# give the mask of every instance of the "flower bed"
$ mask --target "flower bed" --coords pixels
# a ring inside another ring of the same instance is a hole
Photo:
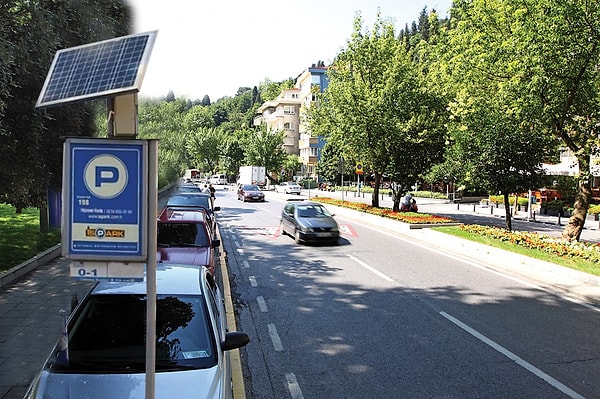
[[[558,256],[575,259],[584,259],[588,261],[600,264],[600,246],[594,243],[580,242],[568,242],[560,239],[538,234],[534,232],[510,232],[502,228],[477,225],[461,225],[461,229],[470,233],[476,234],[492,238],[497,240],[509,242],[527,248],[540,250]]]
[[[376,208],[364,203],[349,201],[343,201],[336,199],[325,197],[316,197],[312,199],[319,202],[352,209],[359,211],[388,218],[411,224],[438,224],[455,223],[456,221],[451,218],[423,213],[409,212],[395,212],[388,208]]]

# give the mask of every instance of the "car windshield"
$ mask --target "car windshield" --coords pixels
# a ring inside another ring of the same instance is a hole
[[[122,373],[145,372],[145,356],[146,296],[129,294],[90,295],[85,304],[71,320],[69,327],[68,344],[66,352],[59,346],[48,367],[59,372],[118,372]],[[157,295],[156,327],[156,371],[172,371],[212,367],[217,364],[216,347],[208,320],[207,311],[201,296]]]
[[[300,206],[297,206],[297,212],[299,217],[315,218],[324,217],[331,217],[331,214],[323,207],[319,205],[304,205]]]
[[[244,185],[243,188],[244,191],[260,191],[260,189],[255,185]]]
[[[167,223],[159,222],[157,226],[157,241],[159,245],[166,246],[192,246],[207,247],[209,243],[208,237],[206,231],[200,223]]]

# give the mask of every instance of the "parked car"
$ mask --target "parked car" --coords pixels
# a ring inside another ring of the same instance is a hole
[[[250,201],[258,201],[265,202],[265,197],[264,193],[260,190],[258,186],[253,184],[239,184],[237,194],[238,200],[242,200],[243,202]]]
[[[294,182],[283,182],[278,185],[277,190],[278,192],[282,192],[288,194],[295,194],[300,195],[301,191],[301,186]]]
[[[180,193],[195,192],[202,192],[202,190],[196,184],[192,183],[186,183],[181,185],[176,188],[176,192]]]
[[[294,238],[296,243],[307,242],[328,242],[333,244],[337,244],[339,236],[339,227],[333,216],[322,204],[310,201],[289,201],[282,210],[281,221],[281,231],[282,235],[288,234]]]
[[[163,209],[157,220],[157,262],[180,263],[207,267],[214,276],[215,270],[215,248],[220,247],[220,240],[215,238],[216,234],[212,229],[211,223],[207,213],[203,210],[184,208],[168,208]]]
[[[186,208],[205,209],[209,218],[210,218],[212,230],[216,232],[216,217],[215,212],[220,211],[220,206],[214,206],[212,199],[211,201],[210,193],[201,192],[199,193],[176,193],[169,196],[166,203],[166,207],[177,208]]]
[[[66,333],[62,336],[46,361],[41,372],[35,377],[24,398],[84,398],[91,399],[120,398],[145,398],[146,318],[146,282],[112,282],[104,280],[99,282],[75,309],[66,324]],[[232,398],[231,369],[228,351],[245,346],[249,341],[248,335],[241,332],[228,332],[222,294],[214,278],[207,269],[188,265],[158,264],[156,278],[156,329],[155,398]]]

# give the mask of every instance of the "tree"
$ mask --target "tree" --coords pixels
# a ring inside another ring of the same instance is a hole
[[[451,134],[454,141],[455,156],[462,166],[461,172],[463,180],[472,180],[475,186],[481,187],[490,192],[500,192],[504,197],[506,229],[512,232],[512,220],[510,210],[509,195],[513,193],[522,193],[541,184],[544,178],[544,173],[540,160],[544,154],[548,139],[536,129],[511,115],[493,95],[486,98],[482,97],[459,99],[451,106],[455,118],[451,126]]]
[[[396,40],[393,25],[379,16],[371,32],[362,33],[362,20],[357,15],[354,25],[354,31],[347,47],[338,54],[329,71],[330,82],[321,99],[319,107],[312,107],[308,113],[309,126],[313,133],[325,136],[327,141],[338,148],[343,156],[361,163],[374,174],[375,184],[371,202],[374,207],[379,207],[379,184],[384,173],[390,174],[399,181],[404,181],[420,173],[424,173],[430,162],[441,154],[439,145],[435,145],[443,136],[437,124],[438,117],[443,111],[443,103],[436,100],[423,84],[417,70],[405,48]],[[395,192],[395,200],[399,203],[399,192]],[[436,121],[437,127],[430,124],[430,120]]]
[[[298,170],[300,170],[302,163],[298,155],[294,154],[289,154],[291,155],[287,155],[282,167],[282,173],[279,177],[279,181],[291,181]]]
[[[599,147],[600,101],[598,90],[600,83],[600,3],[593,1],[552,0],[476,0],[472,1],[460,0],[454,2],[455,29],[450,33],[453,37],[453,47],[448,54],[456,63],[452,64],[454,81],[466,86],[480,75],[496,83],[496,87],[511,95],[504,95],[505,105],[519,120],[531,122],[544,134],[560,141],[577,156],[581,173],[579,177],[579,192],[575,199],[574,211],[563,232],[563,238],[567,240],[579,240],[591,198],[589,163],[590,155]]]
[[[35,104],[54,54],[57,50],[104,39],[127,33],[130,19],[127,7],[119,0],[92,3],[61,0],[39,0],[35,1],[13,0],[3,2],[0,6],[0,50],[6,57],[2,56],[0,78],[0,146],[5,151],[0,160],[0,197],[5,202],[15,205],[17,210],[29,206],[39,207],[42,223],[47,216],[44,211],[48,189],[59,190],[62,178],[62,146],[65,136],[93,136],[95,127],[94,104],[90,102],[35,111]]]
[[[245,149],[245,159],[248,165],[254,165],[265,166],[267,172],[267,176],[271,182],[277,181],[269,173],[279,173],[286,159],[286,154],[283,148],[284,140],[284,131],[272,132],[268,132],[265,123],[259,129],[253,130],[245,137],[242,143]]]
[[[202,169],[211,173],[217,172],[217,167],[219,160],[221,146],[225,141],[225,137],[220,129],[216,128],[207,128],[203,127],[189,133],[185,143],[185,147],[190,156],[193,164]]]

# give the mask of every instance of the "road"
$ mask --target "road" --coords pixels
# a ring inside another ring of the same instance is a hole
[[[240,320],[238,327],[251,335],[252,341],[245,349],[247,396],[254,398],[350,398],[383,397],[405,398],[426,397],[463,398],[563,398],[600,397],[600,385],[597,381],[600,369],[599,309],[578,303],[541,289],[527,281],[493,271],[488,268],[415,243],[405,236],[375,229],[349,219],[337,217],[344,233],[339,246],[297,246],[290,237],[279,236],[279,216],[286,196],[268,192],[266,203],[241,203],[230,193],[218,192],[217,202],[222,208],[219,219],[224,249],[228,254]]]
[[[345,232],[340,247],[298,247],[291,238],[278,236],[278,216],[285,198],[268,192],[266,204],[243,204],[220,188],[217,205],[223,206],[220,221],[224,235],[223,248],[227,251],[233,274],[234,293],[242,325],[238,327],[251,333],[253,340],[244,353],[248,395],[253,398],[354,397],[420,397],[424,396],[459,397],[473,397],[481,392],[470,385],[481,385],[494,394],[493,386],[513,383],[505,367],[517,364],[532,364],[557,381],[586,397],[599,397],[596,378],[588,378],[590,373],[598,376],[597,309],[580,305],[525,282],[504,277],[502,283],[488,283],[489,272],[470,261],[466,264],[424,249],[382,230],[339,216]],[[19,399],[54,344],[61,328],[60,309],[68,309],[73,295],[83,296],[93,283],[69,280],[67,262],[60,258],[43,266],[0,290],[0,399]],[[492,356],[478,337],[467,338],[455,321],[459,321],[523,357],[510,359],[496,350]],[[569,397],[544,381],[539,397]],[[518,385],[510,391],[512,397],[537,397],[530,389],[524,390]],[[434,393],[431,387],[439,374],[446,381]],[[455,211],[439,203],[425,204],[450,212]],[[579,337],[587,334],[590,342],[586,347]],[[531,305],[523,308],[513,306],[518,303]],[[540,386],[537,376],[531,386]]]

